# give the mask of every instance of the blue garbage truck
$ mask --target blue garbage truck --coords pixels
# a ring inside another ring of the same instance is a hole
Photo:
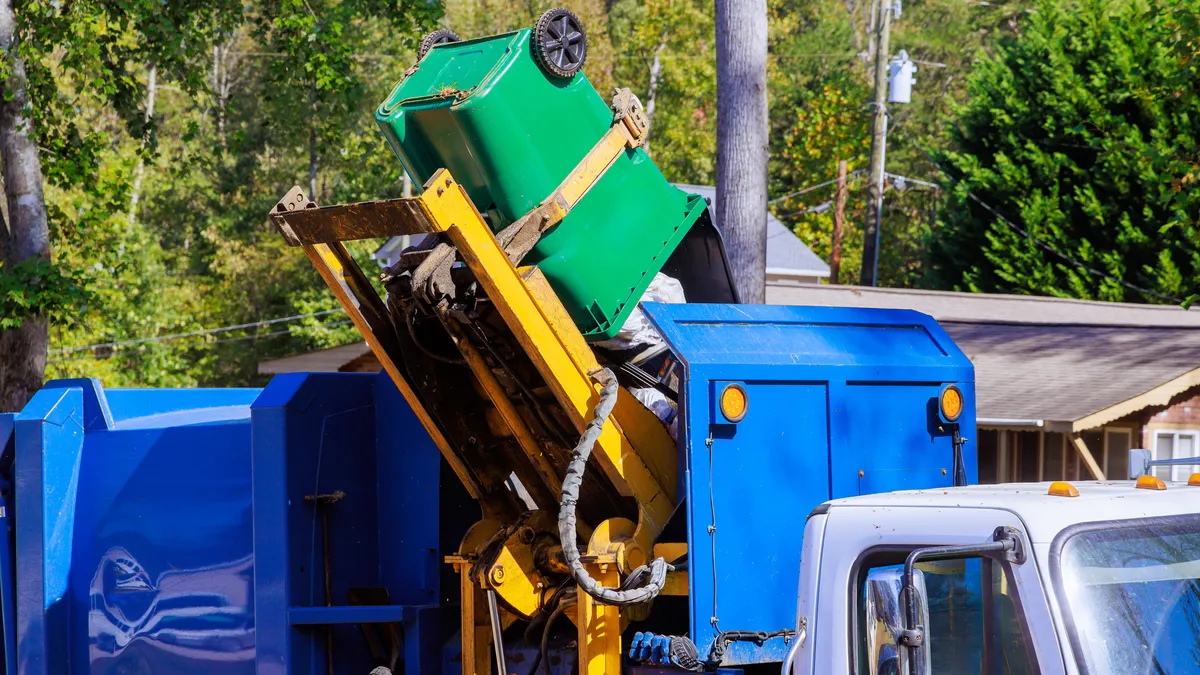
[[[492,532],[482,539],[492,548],[469,560],[464,542],[497,516],[471,496],[388,374],[282,374],[260,389],[106,390],[95,380],[50,381],[21,412],[0,416],[6,526],[0,568],[6,673],[368,673],[377,668],[414,673],[482,672],[463,655],[463,602],[484,586],[478,642],[507,673],[580,672],[578,616],[581,593],[559,557],[528,563],[550,587],[534,592],[544,603],[527,618],[489,589],[522,583],[520,550]],[[701,668],[778,668],[794,637],[804,516],[828,499],[907,488],[946,487],[975,478],[973,373],[970,363],[932,319],[907,311],[722,305],[643,305],[682,367],[677,439],[677,493],[670,520],[652,545],[672,566],[656,599],[622,607],[618,629],[620,673],[657,672],[694,665],[674,651],[690,646]],[[516,521],[512,540],[540,553],[538,519],[558,514],[527,508]],[[613,588],[629,587],[612,561]],[[739,400],[721,399],[732,386]]]

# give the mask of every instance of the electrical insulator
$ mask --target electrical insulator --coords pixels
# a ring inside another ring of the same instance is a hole
[[[912,88],[915,81],[913,76],[917,69],[916,65],[909,59],[906,50],[901,50],[897,56],[892,59],[889,68],[889,90],[888,103],[911,103]]]

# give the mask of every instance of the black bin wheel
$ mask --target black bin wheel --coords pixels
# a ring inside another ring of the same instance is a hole
[[[419,46],[418,53],[418,60],[422,59],[430,50],[434,45],[461,41],[460,36],[452,30],[446,29],[439,29],[428,34],[423,38]]]
[[[540,67],[550,75],[565,78],[570,78],[580,71],[586,59],[587,51],[587,38],[581,21],[573,12],[564,8],[552,8],[541,15],[535,25],[533,33],[533,53]]]

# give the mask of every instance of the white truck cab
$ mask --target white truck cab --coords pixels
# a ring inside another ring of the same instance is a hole
[[[826,502],[809,515],[805,529],[799,590],[797,634],[784,665],[784,675],[902,675],[1070,673],[1122,675],[1200,673],[1200,473],[1190,482],[1166,482],[1150,476],[1132,481],[989,485],[868,495]]]

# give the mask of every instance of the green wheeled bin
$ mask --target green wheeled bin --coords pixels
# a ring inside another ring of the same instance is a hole
[[[535,59],[535,50],[547,51],[535,30],[524,29],[495,36],[433,45],[379,107],[375,118],[411,177],[424,183],[441,167],[449,170],[496,232],[520,218],[548,197],[611,127],[614,113],[581,71],[570,75],[553,74]],[[538,265],[586,339],[599,342],[615,335],[653,278],[707,207],[703,199],[672,186],[642,149],[627,149],[562,221],[544,234],[522,263]]]

